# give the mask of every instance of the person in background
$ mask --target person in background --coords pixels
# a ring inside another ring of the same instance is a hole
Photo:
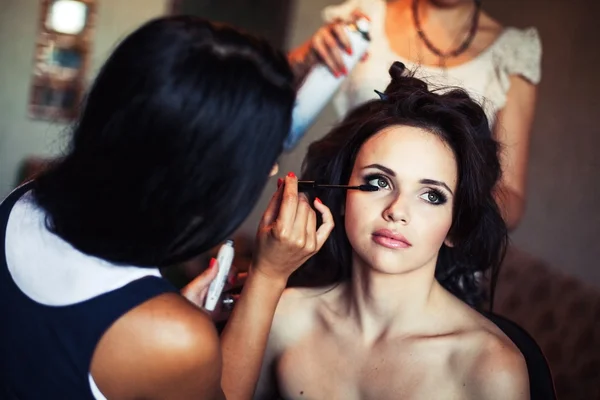
[[[219,269],[213,259],[210,270],[185,287],[181,296],[161,275],[158,269],[190,260],[228,238],[248,215],[267,182],[289,132],[295,93],[292,72],[284,54],[272,48],[267,41],[194,17],[164,17],[149,22],[124,39],[111,54],[94,81],[75,127],[67,154],[32,181],[14,190],[0,206],[0,399],[225,399],[247,399],[254,391],[275,308],[289,275],[321,247],[334,225],[329,209],[316,199],[312,205],[297,192],[297,178],[291,173],[274,195],[259,227],[253,261],[240,298],[220,341],[211,317],[201,309],[207,287]],[[317,211],[323,223],[317,228]]]
[[[502,145],[501,160],[503,175],[496,191],[496,196],[509,229],[516,229],[523,215],[526,203],[526,180],[531,128],[536,104],[537,86],[541,77],[541,44],[536,28],[519,29],[504,26],[482,10],[482,0],[347,0],[344,4],[326,7],[323,14],[327,23],[312,38],[288,55],[297,75],[303,74],[307,59],[316,55],[339,77],[347,74],[341,58],[341,51],[352,52],[341,24],[360,15],[366,15],[371,21],[371,45],[367,58],[351,72],[333,101],[339,117],[343,117],[352,109],[375,96],[374,89],[381,90],[387,83],[387,70],[393,61],[400,60],[420,78],[426,80],[431,86],[446,87],[457,86],[466,89],[471,96],[483,104],[494,136]]]

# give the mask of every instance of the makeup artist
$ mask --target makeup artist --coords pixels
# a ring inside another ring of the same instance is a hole
[[[331,70],[340,76],[346,74],[341,58],[341,51],[352,51],[339,22],[350,20],[358,13],[367,15],[371,20],[371,44],[367,59],[354,69],[334,99],[334,105],[340,118],[360,104],[375,98],[374,88],[382,90],[387,84],[387,70],[394,61],[401,60],[419,78],[424,80],[432,87],[463,87],[475,99],[483,104],[494,136],[504,146],[501,159],[503,174],[496,191],[496,198],[509,229],[516,229],[524,213],[526,201],[526,182],[531,128],[536,104],[537,86],[541,78],[541,43],[536,28],[519,29],[504,26],[482,9],[482,0],[346,0],[342,4],[329,6],[323,12],[327,24],[317,31],[315,35],[303,45],[291,52],[290,57],[295,69],[301,73],[306,60],[318,55]]]
[[[317,199],[311,204],[297,192],[297,179],[291,172],[279,186],[260,224],[252,268],[220,342],[210,317],[198,307],[219,266],[215,264],[179,294],[160,275],[158,268],[188,260],[220,243],[232,233],[251,211],[268,179],[288,133],[295,95],[292,72],[285,56],[263,40],[200,19],[185,17],[166,17],[149,22],[123,40],[108,59],[93,84],[74,128],[67,155],[41,176],[10,193],[0,207],[0,399],[58,398],[63,399],[232,399],[249,398],[253,393],[275,308],[290,274],[321,247],[334,226],[330,210]],[[317,228],[317,211],[324,222]]]

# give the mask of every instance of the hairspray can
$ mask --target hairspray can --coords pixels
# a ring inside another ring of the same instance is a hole
[[[343,82],[345,76],[335,77],[324,63],[317,63],[311,70],[298,90],[295,105],[293,109],[291,130],[284,144],[284,151],[291,151],[312,125]],[[344,28],[349,38],[352,50],[352,55],[343,52],[342,57],[347,70],[352,71],[359,61],[365,54],[370,44],[369,29],[370,22],[365,18],[360,18],[353,22],[346,24]]]

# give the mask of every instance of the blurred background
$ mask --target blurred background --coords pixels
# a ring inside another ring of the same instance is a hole
[[[530,150],[527,210],[519,228],[511,234],[512,245],[501,276],[497,306],[499,310],[526,328],[540,344],[551,365],[561,399],[600,399],[600,131],[599,102],[600,28],[596,18],[600,13],[600,3],[584,0],[485,0],[482,7],[503,24],[522,28],[534,25],[539,31],[543,46],[542,76]],[[55,66],[63,75],[46,84],[66,99],[61,103],[66,111],[79,84],[84,89],[117,42],[148,19],[173,12],[199,15],[211,19],[228,22],[264,36],[283,49],[290,49],[304,42],[322,25],[321,10],[337,1],[329,0],[83,0],[94,13],[89,25],[81,30],[80,52],[74,57],[57,57]],[[23,179],[41,168],[47,160],[60,155],[69,133],[68,112],[64,119],[46,117],[47,95],[39,93],[40,77],[38,59],[47,49],[42,35],[46,21],[44,15],[52,6],[52,0],[1,0],[0,5],[0,197],[4,196]],[[297,148],[280,159],[280,175],[292,171],[298,172],[308,144],[325,133],[337,120],[330,105]],[[244,240],[247,257],[258,221],[276,184],[275,177],[267,187],[261,200],[238,234]]]

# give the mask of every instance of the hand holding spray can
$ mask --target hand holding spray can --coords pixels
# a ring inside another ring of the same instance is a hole
[[[230,271],[234,257],[234,244],[233,240],[227,240],[220,248],[217,256],[218,272],[214,280],[211,282],[205,302],[205,308],[209,311],[214,311],[221,295]]]
[[[344,76],[337,77],[322,63],[318,63],[311,70],[298,90],[295,105],[293,110],[291,130],[284,144],[284,149],[289,152],[297,144],[314,122],[338,89],[344,80]],[[359,61],[365,54],[370,44],[369,30],[370,24],[368,19],[362,17],[344,26],[352,48],[352,55],[343,53],[342,58],[347,70],[352,71]]]

